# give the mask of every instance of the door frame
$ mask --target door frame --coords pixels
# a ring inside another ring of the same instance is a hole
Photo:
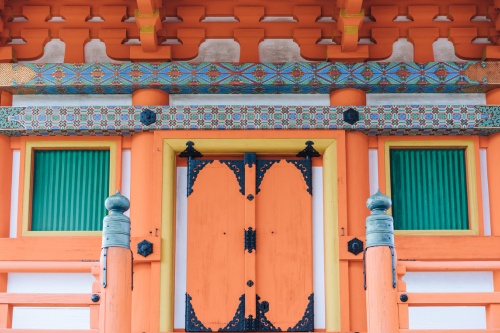
[[[295,154],[305,148],[305,142],[312,139],[315,148],[323,157],[323,210],[325,278],[325,328],[327,332],[340,332],[340,290],[339,235],[338,221],[347,218],[345,177],[346,173],[345,130],[307,130],[287,131],[263,130],[207,131],[154,131],[154,177],[161,180],[155,187],[155,217],[161,218],[161,240],[160,289],[158,314],[159,320],[159,332],[174,332],[174,285],[175,255],[176,155],[185,150],[187,141],[193,141],[197,150],[205,154],[233,154],[251,151],[260,154]]]

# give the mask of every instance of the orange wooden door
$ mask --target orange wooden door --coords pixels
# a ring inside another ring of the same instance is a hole
[[[186,314],[186,331],[276,331],[280,330],[299,331],[313,331],[312,236],[311,160],[258,160],[253,153],[245,154],[245,160],[225,160],[219,159],[190,161],[188,167],[188,239]]]
[[[244,319],[244,303],[241,299],[244,292],[244,250],[242,241],[244,226],[244,196],[240,191],[240,185],[229,165],[218,160],[197,160],[188,162],[188,212],[187,263],[186,331],[216,331],[235,324],[233,319],[242,323]],[[234,163],[243,165],[243,160]]]
[[[278,160],[262,160],[257,163],[256,227],[257,233],[256,265],[257,293],[257,317],[259,324],[259,331],[279,330],[298,331],[313,331],[312,240],[312,195],[307,191],[311,189],[312,183],[308,184],[307,180],[311,181],[311,160],[292,160],[280,159]]]

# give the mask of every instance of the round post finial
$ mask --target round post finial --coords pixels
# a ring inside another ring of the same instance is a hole
[[[392,206],[392,202],[390,198],[387,196],[381,193],[378,189],[377,192],[368,198],[366,204],[368,208],[372,213],[379,212],[384,212],[388,210]]]
[[[367,203],[367,207],[370,209],[371,213],[366,219],[366,246],[367,248],[375,246],[387,246],[394,247],[394,234],[393,217],[385,212],[391,207],[392,203],[390,198],[379,191],[368,198]]]
[[[117,190],[115,194],[108,197],[105,201],[105,206],[107,210],[111,211],[111,213],[120,213],[122,214],[130,208],[130,201]]]
[[[118,191],[113,195],[112,195],[105,200],[105,206],[111,213],[104,217],[103,222],[102,248],[115,247],[130,248],[130,219],[126,215],[122,214],[130,208],[130,201]]]

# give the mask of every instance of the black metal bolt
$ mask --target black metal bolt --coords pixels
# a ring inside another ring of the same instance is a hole
[[[363,241],[360,240],[356,238],[352,238],[348,243],[348,252],[355,254],[353,255],[357,255],[362,252],[363,252],[363,245],[364,247]]]
[[[150,242],[146,240],[144,240],[137,244],[137,253],[142,256],[145,257],[153,253],[153,244]]]
[[[97,294],[92,294],[91,299],[91,301],[95,303],[99,301],[100,300],[100,296]]]
[[[359,113],[358,111],[352,108],[350,108],[343,112],[343,118],[344,122],[349,123],[347,124],[353,125],[360,120]]]
[[[255,283],[251,280],[248,280],[247,282],[247,286],[252,287],[254,284]]]
[[[254,197],[252,194],[249,194],[247,197],[248,200],[251,201],[255,198]]]
[[[148,126],[156,122],[156,113],[149,109],[144,109],[140,114],[140,119],[141,123],[147,126]]]
[[[407,294],[401,294],[400,296],[400,300],[403,302],[407,302],[408,300],[409,299]]]

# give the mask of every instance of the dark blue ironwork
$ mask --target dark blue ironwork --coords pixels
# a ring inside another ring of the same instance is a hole
[[[193,187],[197,177],[200,171],[208,164],[214,163],[213,162],[213,160],[194,160],[190,159],[188,162],[188,171],[187,192],[187,196],[189,196],[193,191]]]
[[[307,159],[311,159],[313,157],[319,157],[321,156],[320,153],[315,150],[313,146],[315,142],[311,141],[306,141],[306,148],[299,152],[296,156],[299,157],[303,157]]]
[[[153,253],[153,243],[150,242],[146,240],[143,240],[137,244],[137,253],[142,256],[145,257]]]
[[[144,109],[140,114],[140,122],[146,126],[148,126],[156,122],[156,113],[153,111],[149,109]]]
[[[312,293],[308,298],[309,301],[303,316],[301,320],[300,319],[294,327],[289,327],[286,331],[293,332],[313,332],[314,330],[314,293]]]
[[[256,175],[256,193],[257,195],[260,191],[260,185],[263,180],[264,176],[267,171],[267,170],[271,168],[273,164],[278,163],[281,161],[279,160],[257,160],[256,163],[257,168]]]
[[[188,159],[187,186],[187,197],[193,192],[192,188],[199,172],[209,163],[213,163],[213,160],[195,161],[194,158],[203,157],[201,153],[194,148],[194,144],[191,140],[186,143],[187,148],[179,154],[179,157],[186,158]]]
[[[224,328],[219,328],[218,331],[221,332],[241,332],[245,331],[246,327],[245,310],[245,296],[244,294],[239,298],[240,302],[233,318]]]
[[[193,147],[194,145],[195,144],[191,141],[187,141],[186,144],[187,148],[182,152],[179,155],[179,157],[187,158],[189,159],[193,159],[197,157],[203,157],[203,155]]]
[[[350,108],[343,112],[343,121],[351,125],[353,125],[360,120],[359,112],[356,110],[352,108]]]
[[[304,160],[287,160],[288,163],[292,163],[302,174],[307,186],[307,192],[312,195],[312,166],[311,161],[310,159],[306,159]]]
[[[252,253],[253,250],[256,250],[256,230],[255,230],[251,227],[248,228],[248,229],[244,231],[244,250],[248,250],[249,253]]]
[[[209,332],[213,331],[209,328],[205,327],[201,321],[197,319],[195,312],[191,303],[192,297],[188,294],[186,292],[186,310],[185,317],[186,321],[185,328],[186,332]]]
[[[226,165],[232,170],[236,177],[237,182],[238,181],[240,188],[239,192],[243,195],[245,194],[245,174],[244,161],[238,160],[220,160],[219,162]]]
[[[244,164],[249,166],[249,168],[252,168],[255,163],[256,165],[256,154],[254,153],[245,153],[244,156]]]
[[[256,318],[255,331],[262,332],[280,332],[283,330],[279,327],[275,327],[271,321],[270,322],[264,314],[269,311],[269,303],[266,301],[260,302],[260,296],[256,294],[256,303],[257,311]]]

